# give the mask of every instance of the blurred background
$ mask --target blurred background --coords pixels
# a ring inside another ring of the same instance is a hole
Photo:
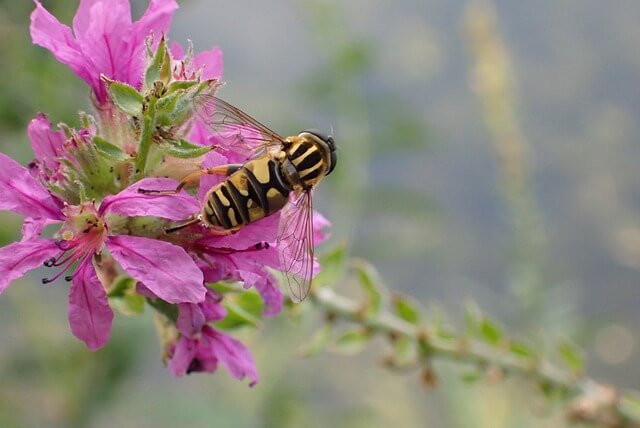
[[[638,337],[640,290],[640,179],[638,135],[640,131],[640,4],[633,1],[533,2],[420,0],[290,0],[220,2],[182,0],[169,37],[184,44],[190,38],[198,52],[217,44],[224,51],[226,85],[219,95],[286,136],[310,127],[332,131],[339,146],[339,166],[316,192],[315,206],[335,224],[331,242],[318,249],[321,254],[342,241],[351,254],[372,261],[388,287],[413,296],[426,307],[436,301],[454,321],[470,299],[503,322],[513,335],[527,337],[541,346],[563,337],[576,341],[587,353],[587,373],[622,387],[640,388]],[[438,363],[439,386],[426,390],[416,375],[393,374],[379,366],[384,344],[376,342],[355,358],[324,353],[312,359],[298,359],[296,350],[323,321],[310,307],[300,323],[283,316],[265,322],[258,331],[244,338],[254,353],[262,381],[253,390],[223,372],[175,379],[162,365],[150,312],[139,318],[116,317],[110,345],[93,355],[70,334],[66,319],[66,290],[62,283],[44,288],[37,273],[15,282],[0,299],[0,427],[329,427],[562,427],[566,424],[560,411],[534,394],[529,384],[513,378],[504,383],[467,385],[459,380],[465,369]],[[86,85],[44,50],[31,44],[28,28],[32,2],[2,0],[0,8],[0,149],[26,164],[31,158],[25,125],[39,110],[48,113],[52,121],[77,124],[77,110],[88,109]],[[0,212],[0,245],[19,238],[20,217]],[[42,2],[65,23],[71,23],[77,2]],[[132,1],[135,18],[146,8],[146,0]]]

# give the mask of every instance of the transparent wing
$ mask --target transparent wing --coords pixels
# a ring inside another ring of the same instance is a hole
[[[231,145],[242,150],[251,152],[255,155],[274,147],[280,148],[285,143],[283,138],[238,108],[210,94],[200,94],[194,101],[196,113],[202,122],[215,134],[223,140],[231,141]]]
[[[314,245],[312,196],[310,191],[305,191],[282,210],[278,234],[278,246],[281,269],[284,275],[294,301],[300,302],[306,298],[309,292],[314,271]]]

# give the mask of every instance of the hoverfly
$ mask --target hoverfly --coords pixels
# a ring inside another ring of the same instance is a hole
[[[285,276],[294,299],[298,301],[304,300],[308,294],[313,276],[314,250],[312,190],[324,177],[332,172],[336,164],[336,149],[333,137],[314,130],[306,130],[296,136],[282,137],[239,109],[212,95],[198,97],[196,112],[200,120],[219,136],[235,133],[244,144],[251,149],[251,156],[243,163],[224,165],[201,170],[186,177],[174,191],[159,191],[139,189],[142,194],[178,193],[187,183],[205,174],[218,174],[226,176],[225,180],[213,187],[207,192],[200,214],[183,223],[166,229],[167,234],[199,223],[215,234],[224,235],[234,233],[249,224],[281,211],[281,217],[277,238],[281,269]]]

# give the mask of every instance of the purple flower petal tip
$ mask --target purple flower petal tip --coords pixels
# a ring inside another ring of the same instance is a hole
[[[114,314],[109,305],[106,292],[96,273],[91,261],[91,257],[87,257],[81,264],[73,275],[73,281],[69,291],[69,301],[68,318],[72,332],[76,337],[85,342],[90,351],[96,351],[107,343],[109,338]]]
[[[161,190],[170,190],[176,188],[177,182],[171,179],[159,178],[147,178],[136,183],[116,195],[106,197],[103,201],[99,210],[103,213],[114,213],[126,216],[152,216],[175,220],[183,220],[200,211],[200,205],[197,199],[183,192],[178,194],[164,195],[148,195],[138,192],[138,189]]]
[[[206,289],[203,284],[203,274],[189,255],[182,248],[167,242],[134,236],[111,236],[106,239],[106,246],[113,257],[131,277],[141,282],[158,297],[170,303],[198,303],[204,300],[206,293]]]

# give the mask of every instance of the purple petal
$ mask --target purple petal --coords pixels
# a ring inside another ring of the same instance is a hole
[[[129,1],[125,0],[80,0],[80,2],[73,21],[73,30],[75,35],[78,39],[85,37],[91,23],[92,18],[95,18],[95,13],[92,14],[92,10],[96,5],[100,8],[104,2],[108,6],[114,7],[112,11],[114,15],[117,14],[119,19],[126,25],[131,25],[131,21]]]
[[[240,379],[248,377],[250,381],[250,386],[254,386],[258,380],[258,376],[252,356],[246,347],[239,341],[227,335],[206,326],[203,330],[203,334],[207,334],[211,341],[213,351],[217,358],[235,378]]]
[[[91,351],[95,351],[104,346],[108,341],[114,314],[109,305],[106,291],[98,278],[90,257],[87,257],[80,265],[73,276],[73,281],[69,291],[69,299],[68,318],[72,333],[86,344]]]
[[[181,334],[185,336],[190,337],[199,332],[205,324],[205,316],[203,311],[198,304],[184,303],[178,304],[179,311],[176,325]]]
[[[177,342],[171,358],[169,362],[169,367],[173,374],[178,377],[183,376],[186,374],[196,354],[196,348],[197,346],[195,340],[184,337],[181,337]]]
[[[324,241],[329,238],[330,234],[326,229],[331,228],[331,222],[318,212],[314,210],[313,215],[313,224],[314,242],[316,245]]]
[[[195,198],[183,192],[171,195],[147,195],[138,193],[137,188],[156,190],[170,190],[176,188],[177,182],[171,179],[159,178],[147,178],[136,183],[116,195],[106,197],[101,204],[100,213],[105,214],[110,212],[127,216],[152,216],[175,220],[184,220],[200,211],[200,205]]]
[[[204,51],[195,55],[191,64],[192,71],[201,70],[201,79],[205,80],[212,79],[220,79],[223,72],[223,53],[219,47],[215,46],[209,51]]]
[[[91,76],[90,83],[98,101],[103,104],[108,98],[106,89],[99,78],[101,73],[115,80],[132,83],[123,76],[123,63],[131,59],[127,55],[125,44],[131,28],[131,22],[130,7],[127,1],[119,0],[115,1],[97,1],[88,6],[83,8],[82,18],[78,19],[75,24],[79,31],[76,35],[78,44],[85,57]],[[83,17],[88,14],[88,21]]]
[[[184,50],[181,44],[174,40],[170,42],[169,49],[173,60],[181,60],[184,56]]]
[[[0,210],[9,210],[28,217],[38,218],[63,219],[62,211],[48,191],[40,184],[38,180],[31,175],[28,170],[6,155],[0,152]]]
[[[218,321],[225,318],[227,314],[227,311],[221,303],[222,297],[212,290],[208,289],[206,298],[204,302],[200,304],[204,315],[207,322]]]
[[[45,227],[50,224],[59,223],[56,220],[44,219],[39,218],[35,219],[30,217],[24,218],[22,229],[22,236],[21,241],[28,241],[33,239],[37,239],[40,235]]]
[[[107,238],[106,245],[112,256],[130,276],[141,282],[160,298],[170,303],[198,303],[204,301],[206,290],[203,284],[203,275],[189,255],[182,248],[167,242],[134,236],[112,236]]]
[[[231,235],[219,236],[212,236],[207,238],[208,243],[219,248],[229,248],[237,250],[241,250],[249,248],[260,242],[274,242],[277,236],[280,214],[277,213],[262,219],[243,227],[237,232]]]
[[[60,253],[60,250],[53,240],[45,240],[35,239],[37,240],[15,242],[4,247],[0,248],[0,295],[12,281],[22,276],[28,271],[42,266],[44,262]]]
[[[46,115],[39,113],[29,124],[28,129],[28,133],[31,143],[32,148],[37,160],[43,163],[50,168],[56,166],[56,158],[60,156],[63,144],[66,140],[64,132],[60,130],[56,131],[51,131],[51,124]]]
[[[33,43],[41,46],[49,50],[57,60],[67,65],[81,78],[91,84],[93,80],[88,67],[90,65],[85,59],[82,53],[79,45],[73,36],[70,28],[62,24],[42,6],[38,0],[35,0],[36,8],[31,15],[31,23],[30,30]]]
[[[173,14],[178,7],[178,3],[174,0],[151,0],[150,4],[141,18],[133,24],[132,30],[129,36],[127,56],[128,60],[124,67],[126,73],[127,81],[136,87],[140,87],[144,64],[144,42],[146,37],[153,33],[157,44],[160,34],[168,34]]]
[[[264,316],[269,317],[275,316],[281,311],[283,303],[283,294],[272,276],[266,272],[257,280],[248,275],[244,275],[245,284],[253,285],[259,293],[264,303]],[[253,284],[250,283],[254,280]]]
[[[136,286],[136,293],[144,297],[150,298],[152,299],[156,299],[159,297],[156,295],[148,288],[142,283],[137,281]]]

